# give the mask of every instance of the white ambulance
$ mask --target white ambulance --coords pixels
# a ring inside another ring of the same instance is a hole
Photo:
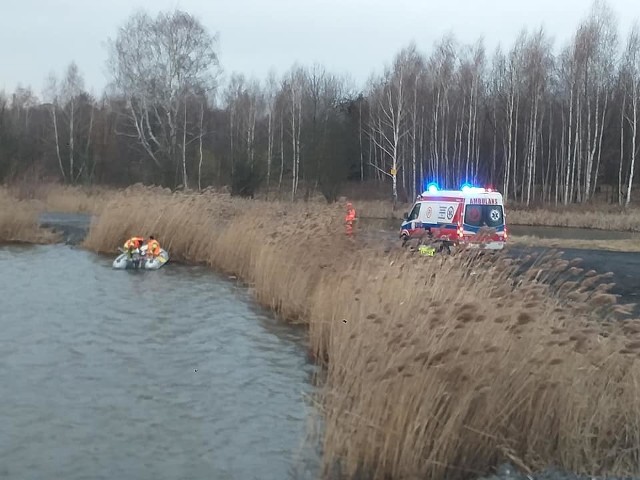
[[[410,212],[406,214],[400,230],[400,236],[404,243],[413,238],[427,238],[432,241],[439,242],[448,250],[450,246],[463,245],[473,248],[492,250],[502,250],[507,240],[507,229],[502,195],[494,190],[466,185],[459,190],[439,190],[436,184],[430,184],[425,192],[418,196]]]

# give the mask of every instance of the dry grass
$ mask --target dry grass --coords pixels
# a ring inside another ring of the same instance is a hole
[[[53,186],[47,189],[46,193],[42,202],[47,211],[78,213],[90,213],[97,214],[101,213],[103,207],[113,195],[117,195],[114,190],[95,187],[88,188],[76,187]]]
[[[562,239],[544,238],[533,236],[517,236],[511,235],[509,238],[509,244],[554,248],[569,248],[593,250],[600,250],[624,252],[640,252],[640,240],[634,239],[610,240]]]
[[[311,319],[312,340],[319,358],[328,358],[328,371],[321,402],[325,416],[324,458],[327,471],[339,464],[347,478],[447,478],[460,478],[482,474],[501,461],[509,459],[530,467],[557,465],[573,471],[592,473],[637,473],[640,450],[640,379],[638,323],[630,322],[626,331],[596,324],[590,310],[602,318],[615,298],[604,291],[589,295],[590,283],[599,281],[592,276],[583,284],[548,277],[575,268],[553,258],[529,271],[529,276],[515,277],[516,268],[505,261],[480,263],[463,258],[418,259],[397,255],[391,260],[364,251],[361,259],[340,274],[323,280],[317,293]]]
[[[302,203],[256,202],[231,199],[227,196],[208,193],[197,195],[185,194],[159,195],[151,191],[137,189],[123,193],[106,203],[101,215],[92,226],[84,244],[88,249],[112,254],[131,235],[154,235],[174,260],[208,265],[227,273],[237,275],[253,287],[259,302],[290,320],[304,321],[308,315],[308,296],[316,286],[322,267],[340,259],[342,253],[354,247],[344,236],[342,222],[343,211],[341,207]]]
[[[411,209],[412,204],[398,203],[394,212],[392,202],[380,200],[360,200],[362,201],[354,202],[358,216],[363,218],[386,219],[394,218],[397,219],[402,219],[404,214]]]
[[[584,271],[554,255],[535,262],[522,274],[519,265],[497,255],[482,260],[465,254],[448,257],[423,258],[354,243],[344,236],[341,206],[235,201],[223,195],[166,195],[140,189],[114,197],[105,206],[84,244],[91,249],[112,253],[130,234],[155,234],[174,259],[206,264],[246,280],[260,302],[290,320],[308,322],[314,357],[325,364],[326,374],[319,401],[324,413],[323,460],[328,471],[339,465],[347,479],[360,473],[369,478],[459,478],[486,472],[505,458],[530,467],[553,464],[576,472],[638,474],[640,451],[640,321],[611,319],[629,312],[608,291],[607,279]]]
[[[593,205],[574,205],[563,207],[527,207],[517,204],[506,204],[507,222],[513,225],[546,226],[588,228],[623,231],[640,231],[640,208],[622,209],[614,205],[602,203]],[[89,187],[75,186],[68,186],[52,183],[19,182],[9,187],[10,194],[18,199],[33,201],[41,210],[61,212],[100,214],[107,203],[122,194],[122,190],[96,186]],[[412,203],[397,203],[395,211],[390,200],[358,200],[354,202],[359,217],[364,218],[402,220],[404,214],[411,209]],[[146,187],[138,184],[128,188],[126,191],[143,193],[152,190],[159,194],[170,195],[170,191],[166,189]],[[327,206],[322,196],[316,194],[307,203],[321,209]],[[275,195],[272,191],[270,198],[283,197],[283,201],[276,200],[268,203],[288,204],[288,194]],[[339,205],[343,205],[348,198],[343,196]]]
[[[24,242],[31,243],[48,243],[56,240],[58,238],[47,230],[39,228],[39,218],[40,211],[37,205],[32,202],[25,200],[19,200],[14,197],[4,188],[0,188],[0,243]]]
[[[43,211],[71,213],[86,213],[99,214],[106,203],[112,198],[121,194],[121,190],[117,190],[103,187],[93,187],[71,186],[49,183],[35,183],[21,182],[10,186],[7,190],[12,196],[20,200],[31,202]],[[132,187],[133,188],[145,188],[138,186]]]
[[[507,219],[508,223],[515,225],[546,226],[564,227],[587,228],[618,231],[640,231],[640,209],[636,208],[623,209],[606,204],[588,206],[580,206],[533,208],[528,209],[517,206],[506,205]]]

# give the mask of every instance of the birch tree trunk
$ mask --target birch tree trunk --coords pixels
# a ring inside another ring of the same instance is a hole
[[[185,100],[184,105],[184,117],[183,128],[182,151],[182,166],[183,186],[183,190],[188,190],[187,166],[186,163],[186,148],[187,126],[187,103]]]
[[[201,104],[201,108],[199,126],[199,150],[198,173],[198,190],[201,191],[202,189],[201,180],[202,176],[203,154],[203,137],[204,133],[203,131],[204,109],[204,100]]]
[[[56,111],[56,107],[55,103],[51,105],[51,112],[54,129],[54,134],[56,153],[61,174],[65,183],[67,179],[63,165],[61,156],[60,151],[59,139],[58,130],[58,125]]]
[[[638,104],[639,96],[640,94],[638,84],[637,85],[638,79],[634,78],[633,81],[634,83],[632,91],[631,104],[632,109],[631,130],[631,158],[629,172],[625,206],[628,207],[631,201],[631,196],[633,181],[635,170],[635,164],[637,153],[636,140],[637,142]]]
[[[626,95],[623,94],[622,106],[621,110],[620,121],[620,153],[618,175],[618,203],[621,207],[623,204],[623,194],[622,177],[624,154],[624,123],[626,103]]]

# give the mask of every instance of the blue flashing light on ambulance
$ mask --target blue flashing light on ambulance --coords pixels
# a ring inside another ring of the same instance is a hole
[[[464,245],[469,247],[490,250],[501,250],[505,246],[508,236],[502,195],[491,188],[483,188],[465,184],[458,190],[440,190],[436,183],[429,183],[423,193],[419,195],[401,225],[400,236],[404,245],[409,239],[426,237],[435,242],[441,242],[443,247],[448,250],[450,246]]]

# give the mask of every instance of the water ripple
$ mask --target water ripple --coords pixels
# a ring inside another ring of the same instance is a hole
[[[0,248],[0,286],[3,292],[0,321],[0,382],[3,386],[3,401],[0,408],[0,478],[35,478],[96,479],[108,478],[169,479],[181,478],[262,479],[313,478],[299,473],[293,458],[304,437],[308,414],[300,392],[309,391],[310,366],[306,363],[301,332],[278,323],[251,304],[247,292],[202,269],[172,265],[157,272],[123,272],[110,269],[111,259],[63,246]]]

